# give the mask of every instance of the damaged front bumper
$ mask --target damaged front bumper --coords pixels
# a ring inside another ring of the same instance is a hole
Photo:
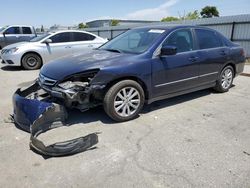
[[[44,85],[42,85],[38,80],[38,83],[42,89],[48,93],[48,94],[56,99],[62,103],[67,107],[70,108],[74,108],[78,109],[82,111],[88,110],[90,108],[97,107],[95,106],[101,105],[102,97],[103,97],[102,92],[105,87],[105,85],[92,85],[84,88],[84,89],[77,91],[70,89],[65,89],[55,86],[56,87],[51,87]]]
[[[28,87],[24,89],[19,89],[14,93],[13,98],[13,104],[14,112],[13,117],[16,124],[24,130],[31,133],[30,142],[30,148],[36,152],[43,155],[50,156],[62,156],[75,154],[89,149],[93,146],[98,143],[98,138],[97,133],[93,133],[86,136],[63,142],[57,143],[47,146],[44,145],[42,141],[37,138],[40,134],[52,129],[66,125],[65,121],[66,122],[68,115],[66,108],[62,105],[56,102],[46,93],[41,89],[37,82]]]

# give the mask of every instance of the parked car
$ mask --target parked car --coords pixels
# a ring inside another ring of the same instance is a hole
[[[33,39],[28,42],[23,42],[10,45],[3,48],[1,53],[2,63],[8,65],[21,66],[25,69],[30,70],[38,69],[44,64],[52,60],[66,56],[78,53],[82,53],[90,49],[98,47],[108,41],[96,35],[84,31],[80,31],[68,30],[69,31],[64,31],[50,32],[37,37]]]
[[[33,38],[37,36],[36,32],[33,26],[19,25],[12,25],[10,26],[6,26],[0,29],[0,50],[6,46],[15,43],[25,41],[29,41]]]
[[[135,118],[142,109],[144,104],[149,104],[155,101],[191,92],[208,88],[213,88],[219,92],[227,92],[230,88],[234,79],[239,73],[243,72],[245,58],[245,54],[243,48],[227,39],[221,34],[214,30],[206,28],[193,26],[174,26],[158,27],[156,26],[133,29],[124,33],[100,47],[84,55],[74,56],[58,60],[52,63],[46,65],[41,69],[38,82],[42,89],[55,99],[62,101],[68,107],[83,110],[99,105],[103,105],[105,111],[110,117],[116,121],[126,121]]]

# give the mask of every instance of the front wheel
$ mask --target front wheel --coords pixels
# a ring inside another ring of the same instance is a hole
[[[140,84],[132,80],[125,80],[117,83],[111,87],[105,95],[103,103],[105,112],[114,120],[120,122],[127,121],[133,119],[138,115],[142,108],[144,104],[145,97],[144,92]]]
[[[40,56],[34,53],[29,53],[25,55],[22,59],[22,65],[24,69],[28,70],[32,70],[39,69],[42,65],[42,60]]]
[[[226,66],[221,72],[219,79],[217,81],[216,85],[214,89],[219,92],[224,93],[222,92],[227,92],[230,88],[232,86],[234,75],[234,71],[233,67],[229,65],[230,66]]]

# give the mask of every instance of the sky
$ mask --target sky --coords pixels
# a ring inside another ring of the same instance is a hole
[[[147,20],[161,20],[161,18],[168,16],[174,16],[178,17],[186,14],[191,11],[200,10],[207,5],[212,6],[216,6],[219,11],[221,16],[244,14],[250,14],[250,0],[122,0],[76,0],[0,0],[1,9],[0,12],[0,27],[6,25],[19,24],[32,25],[39,28],[42,25],[49,27],[55,24],[67,26],[77,25],[82,22],[91,21],[97,19],[107,19],[105,18],[120,19]]]

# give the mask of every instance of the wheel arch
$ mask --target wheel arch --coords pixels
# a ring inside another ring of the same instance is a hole
[[[123,76],[125,77],[120,77],[113,80],[108,83],[105,88],[105,93],[115,84],[121,81],[126,80],[132,80],[136,82],[141,85],[142,88],[144,92],[145,97],[146,101],[149,97],[149,94],[147,86],[141,79],[135,76]]]
[[[22,62],[25,55],[30,54],[35,54],[39,56],[42,62],[41,62],[43,66],[43,59],[41,55],[37,52],[33,51],[29,51],[27,52],[26,52],[22,55],[20,64],[22,65]]]
[[[224,65],[221,70],[220,72],[227,66],[231,66],[233,68],[234,74],[234,78],[236,75],[236,67],[234,63],[233,62],[229,62],[225,64]]]

